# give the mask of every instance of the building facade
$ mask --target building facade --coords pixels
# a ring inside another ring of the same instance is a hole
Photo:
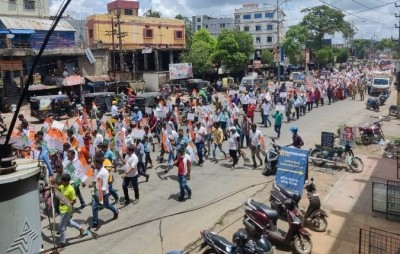
[[[274,6],[262,4],[258,4],[243,4],[243,8],[235,9],[234,20],[234,28],[239,30],[248,32],[252,35],[255,52],[254,59],[260,60],[261,52],[266,49],[271,50],[279,46],[283,41],[285,35],[284,22],[285,14],[279,7],[278,9]],[[278,38],[278,30],[279,32],[279,41]]]
[[[224,29],[232,30],[234,26],[234,19],[230,17],[222,17],[218,18],[212,17],[205,15],[198,15],[192,17],[192,29],[195,33],[196,32],[201,29],[207,29],[210,33],[212,36],[217,37],[223,28]]]
[[[26,17],[37,18],[49,18],[49,0],[6,0],[4,1],[0,1],[0,16]]]
[[[179,59],[179,54],[186,48],[185,35],[185,24],[183,20],[159,18],[147,17],[138,16],[139,2],[135,1],[117,0],[107,4],[108,13],[88,16],[86,20],[87,32],[87,38],[90,48],[96,48],[103,47],[113,51],[113,59],[110,65],[112,70],[140,72],[143,71],[157,71],[168,70],[169,63],[176,63]],[[122,57],[123,66],[120,65]]]

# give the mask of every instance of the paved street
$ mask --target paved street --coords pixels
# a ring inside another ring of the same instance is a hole
[[[67,234],[71,244],[62,252],[69,253],[96,250],[100,247],[103,253],[163,253],[175,249],[182,249],[190,243],[198,238],[200,230],[210,228],[228,211],[241,205],[243,201],[265,187],[265,199],[267,199],[270,186],[265,186],[265,182],[272,182],[272,178],[262,176],[260,170],[251,170],[249,166],[238,168],[232,171],[228,166],[228,162],[222,160],[217,164],[207,161],[203,167],[193,167],[192,179],[189,183],[193,190],[193,198],[181,204],[175,200],[179,191],[175,169],[171,170],[168,174],[164,174],[163,166],[148,170],[152,176],[147,184],[142,177],[140,181],[140,204],[126,206],[116,205],[122,211],[117,221],[111,221],[112,215],[107,209],[100,212],[101,228],[90,236],[83,239],[70,239],[77,236],[76,231],[68,230]],[[377,116],[377,113],[365,110],[364,104],[359,101],[345,100],[330,106],[325,106],[315,109],[310,113],[291,124],[284,124],[282,128],[282,136],[278,144],[289,144],[291,139],[289,129],[292,124],[299,126],[299,132],[305,142],[305,147],[310,147],[319,142],[321,131],[335,131],[338,125],[346,123],[350,125],[366,121],[372,116]],[[81,223],[91,222],[91,207],[87,206],[81,213],[74,214],[74,219]],[[51,247],[50,233],[47,219],[42,220],[45,248]],[[116,177],[114,185],[119,191],[119,195],[123,197],[120,178]],[[266,136],[274,135],[272,128],[261,128]],[[83,194],[88,204],[90,195],[89,190],[85,187]],[[330,183],[325,186],[321,182],[318,187],[324,189],[329,188]],[[164,217],[161,222],[157,218]],[[152,154],[154,160],[157,154]],[[224,196],[228,197],[219,201]],[[335,178],[339,176],[331,176]]]

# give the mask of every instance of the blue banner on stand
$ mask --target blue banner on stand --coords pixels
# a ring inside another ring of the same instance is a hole
[[[305,150],[289,147],[282,147],[280,153],[278,163],[276,176],[275,180],[277,185],[282,187],[287,190],[290,190],[296,192],[300,195],[302,195],[305,178],[308,164],[308,156],[309,150]]]

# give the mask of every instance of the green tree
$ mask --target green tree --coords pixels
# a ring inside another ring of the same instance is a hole
[[[325,65],[329,63],[333,63],[334,58],[334,54],[332,48],[330,47],[323,47],[315,52],[315,59],[317,63],[321,66]]]
[[[214,51],[217,42],[215,38],[210,34],[208,30],[202,29],[198,31],[193,35],[193,41],[191,45],[189,50],[181,55],[181,62],[185,62],[192,63],[193,68],[195,75],[202,76],[212,71],[213,64],[212,57],[211,57]]]
[[[310,34],[308,29],[303,25],[295,25],[290,27],[285,36],[285,39],[283,43],[283,48],[284,46],[286,56],[289,58],[290,63],[297,64],[301,59],[303,54],[301,49],[302,47],[307,41],[310,37]]]
[[[161,12],[155,11],[151,10],[153,9],[148,9],[143,15],[143,16],[148,17],[161,18],[162,15]]]
[[[232,73],[237,73],[243,71],[247,66],[249,62],[249,58],[250,54],[254,52],[253,43],[253,39],[251,35],[247,33],[242,31],[232,30],[222,30],[218,37],[217,42],[214,53],[213,52],[212,57],[215,67],[218,68],[223,67],[225,71]]]
[[[191,22],[188,18],[183,16],[184,15],[179,14],[177,15],[176,15],[175,19],[184,20],[185,24],[185,34],[186,48],[190,48],[192,44],[193,39],[193,35],[194,35]]]
[[[350,23],[344,20],[344,14],[340,11],[329,7],[325,5],[321,5],[315,7],[303,9],[301,12],[305,13],[301,25],[305,26],[312,36],[314,38],[315,42],[319,43],[319,48],[325,35],[333,35],[337,32],[342,33],[343,37],[347,39],[354,36],[354,30]]]
[[[380,50],[382,50],[386,48],[391,49],[392,49],[392,50],[396,48],[396,43],[390,39],[388,38],[384,38],[382,39],[378,42],[377,47]]]
[[[268,64],[270,66],[274,66],[275,64],[274,59],[274,55],[270,50],[266,49],[262,51],[261,58],[261,62],[264,64]]]
[[[347,60],[349,56],[349,50],[348,48],[344,48],[342,49],[335,49],[333,50],[334,54],[336,57],[336,62],[339,63],[343,63],[347,62]]]

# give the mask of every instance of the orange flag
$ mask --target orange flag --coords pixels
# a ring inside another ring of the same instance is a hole
[[[168,141],[166,133],[163,133],[162,136],[162,143],[164,151],[165,152],[169,152],[169,149],[167,143]]]

